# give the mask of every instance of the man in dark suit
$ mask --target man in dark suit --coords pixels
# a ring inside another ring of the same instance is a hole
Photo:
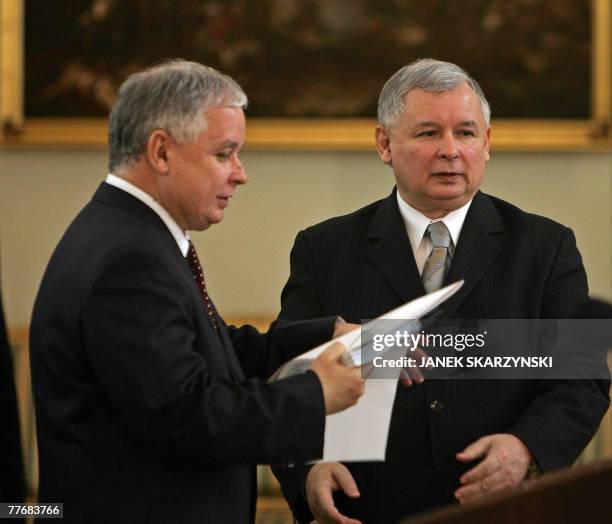
[[[232,79],[200,64],[178,60],[169,62],[131,76],[121,87],[109,120],[109,175],[67,230],[48,264],[35,304],[31,327],[31,358],[37,420],[40,466],[39,501],[64,503],[64,521],[109,523],[172,522],[246,523],[254,521],[255,493],[255,463],[300,463],[322,456],[325,415],[355,404],[364,387],[358,370],[341,366],[342,346],[334,345],[313,362],[312,371],[270,384],[264,380],[283,362],[332,336],[336,317],[299,323],[279,322],[264,336],[249,327],[227,327],[209,299],[199,261],[186,230],[203,230],[221,221],[234,191],[248,180],[238,156],[245,136],[245,93]]]
[[[24,502],[24,482],[19,420],[13,370],[12,356],[7,333],[2,304],[2,297],[0,292],[0,415],[2,419],[3,429],[0,433],[0,502]]]
[[[572,231],[548,219],[523,212],[511,204],[479,192],[490,153],[490,108],[478,84],[455,64],[423,59],[401,69],[385,84],[380,97],[376,143],[380,159],[393,169],[397,186],[389,197],[350,214],[325,221],[298,233],[291,255],[291,274],[282,294],[281,319],[305,319],[337,314],[353,322],[375,317],[440,286],[464,278],[465,283],[458,293],[442,306],[444,319],[565,318],[587,295],[587,280]],[[592,437],[609,403],[608,384],[603,381],[505,380],[476,381],[432,380],[411,389],[397,388],[385,463],[319,464],[311,468],[276,469],[286,496],[300,521],[341,522],[391,523],[408,514],[456,501],[465,502],[522,481],[530,471],[551,469],[571,464]]]

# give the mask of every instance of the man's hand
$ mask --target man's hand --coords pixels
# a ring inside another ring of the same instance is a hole
[[[341,318],[342,317],[337,317],[334,326],[334,330],[332,338],[336,338],[356,329],[361,328],[361,325],[357,324],[348,323]]]
[[[491,491],[495,491],[518,484],[525,478],[529,464],[533,458],[531,453],[523,442],[515,436],[510,434],[495,434],[483,437],[471,444],[456,456],[460,462],[470,462],[479,458],[484,457],[477,465],[465,473],[460,479],[462,487],[455,491],[455,497],[463,504],[477,499]]]
[[[325,403],[326,414],[332,414],[343,410],[357,403],[365,388],[365,381],[361,376],[361,369],[357,367],[349,367],[342,364],[341,358],[345,351],[345,347],[339,343],[334,343],[316,358],[310,369],[317,374],[322,386]]]
[[[419,364],[423,359],[428,357],[428,354],[420,348],[418,347],[412,351],[408,352],[406,356],[412,359],[414,359],[415,365],[402,368],[400,376],[400,381],[405,387],[409,387],[413,385],[413,383],[422,384],[425,380]],[[423,368],[427,370],[427,367]]]
[[[360,521],[342,515],[334,505],[333,492],[341,490],[349,497],[356,498],[360,496],[357,486],[348,469],[342,464],[335,462],[333,463],[319,463],[311,468],[306,478],[305,485],[307,499],[310,510],[315,517],[318,524],[360,524]]]
[[[409,387],[416,383],[417,384],[422,384],[425,380],[425,379],[418,365],[413,366],[407,366],[401,370],[400,379],[401,382],[404,386]],[[341,318],[343,317],[337,317],[334,328],[333,338],[336,338],[354,330],[361,328],[361,325],[357,324],[348,323]],[[421,349],[417,347],[414,351],[410,352],[406,355],[414,358],[417,363],[421,362],[421,359],[429,356]]]

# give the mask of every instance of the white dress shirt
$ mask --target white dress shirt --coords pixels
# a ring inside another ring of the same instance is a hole
[[[462,227],[472,200],[472,198],[462,207],[449,213],[443,218],[433,220],[423,214],[412,207],[403,200],[398,190],[397,195],[398,206],[408,235],[419,273],[421,275],[426,261],[433,248],[432,242],[429,236],[425,236],[425,232],[429,224],[435,222],[442,221],[449,231],[454,246],[457,245]]]
[[[164,208],[147,193],[124,179],[112,174],[108,174],[105,182],[128,193],[144,203],[149,207],[160,217],[171,233],[177,243],[180,250],[184,257],[186,256],[189,248],[189,236],[180,227],[176,222]]]

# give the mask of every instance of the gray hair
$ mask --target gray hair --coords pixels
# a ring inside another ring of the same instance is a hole
[[[202,114],[212,107],[236,107],[245,108],[248,102],[246,95],[242,89],[232,78],[204,65],[175,58],[128,77],[120,88],[109,118],[109,168],[110,172],[132,160],[136,159],[145,149],[150,134],[157,129],[163,129],[179,142],[193,142],[206,128],[206,122]]]
[[[450,91],[466,82],[479,98],[483,116],[486,126],[490,123],[491,112],[490,107],[479,84],[462,68],[452,63],[431,59],[419,59],[397,71],[385,84],[379,97],[378,108],[378,120],[381,125],[388,129],[405,113],[404,97],[409,91],[415,88],[420,88],[426,91],[435,92]]]

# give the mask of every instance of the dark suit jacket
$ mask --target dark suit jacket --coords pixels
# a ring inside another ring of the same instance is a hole
[[[24,480],[19,421],[13,371],[13,363],[4,318],[1,297],[0,295],[0,415],[3,429],[0,433],[0,502],[24,502]]]
[[[143,522],[236,523],[253,521],[255,497],[254,464],[298,462],[322,456],[324,405],[320,383],[312,371],[274,384],[246,377],[267,377],[280,363],[331,336],[333,319],[301,323],[281,322],[265,336],[248,327],[240,329],[227,327],[219,317],[220,331],[216,334],[205,314],[203,302],[189,268],[169,230],[152,210],[128,193],[103,183],[92,199],[71,224],[51,258],[36,299],[31,326],[31,357],[40,457],[40,501],[64,502],[64,522],[137,523]]]
[[[342,513],[373,523],[395,522],[404,515],[451,502],[461,474],[469,468],[456,461],[455,454],[481,436],[502,432],[514,433],[526,443],[544,470],[571,464],[594,433],[608,405],[608,383],[589,381],[479,381],[433,380],[411,388],[399,387],[394,407],[385,463],[358,463],[349,465],[362,494],[355,502],[340,496],[335,498]],[[443,305],[443,318],[459,319],[514,318],[564,318],[588,294],[586,277],[572,231],[552,221],[526,213],[500,199],[477,193],[469,210],[445,282],[466,279],[463,288]],[[346,216],[334,218],[298,233],[291,255],[291,275],[283,291],[281,318],[305,319],[338,313],[353,322],[373,318],[425,293],[393,191],[393,195]],[[302,520],[308,519],[300,488],[306,468],[282,469],[276,470],[290,504]]]

